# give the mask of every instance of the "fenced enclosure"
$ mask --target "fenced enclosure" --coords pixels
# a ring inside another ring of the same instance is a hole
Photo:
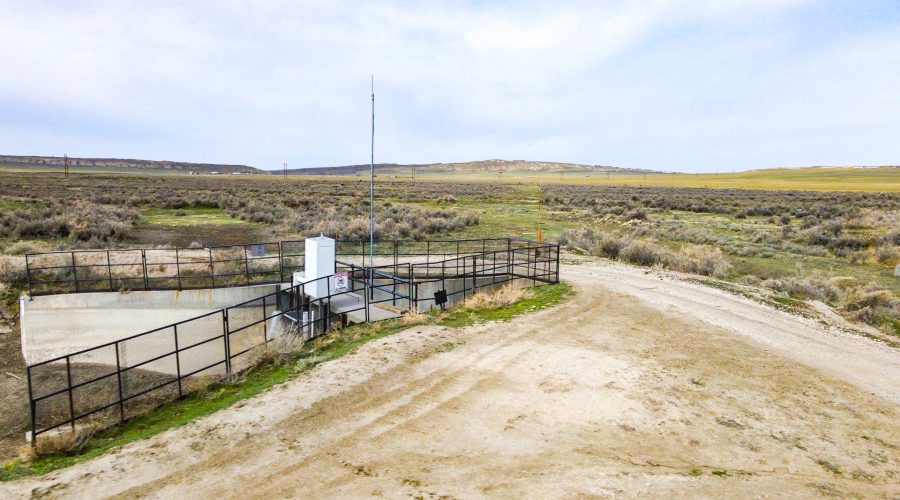
[[[283,285],[280,290],[238,304],[107,343],[33,363],[27,367],[33,443],[40,435],[65,426],[89,425],[94,428],[104,428],[145,413],[158,406],[254,367],[280,337],[307,341],[350,322],[367,322],[381,304],[417,312],[452,304],[480,291],[512,283],[529,286],[559,282],[559,246],[505,238],[501,239],[414,242],[394,241],[378,243],[375,264],[368,263],[368,247],[357,242],[338,242],[336,272],[348,272],[349,286],[342,290],[331,289],[333,276],[318,278],[328,284],[328,294],[315,298],[306,293],[307,284]],[[144,287],[170,289],[205,288],[290,281],[292,272],[303,269],[303,241],[206,249],[173,249],[174,261],[155,260],[157,255],[146,250],[122,250],[53,253],[49,256],[68,255],[69,265],[45,266],[42,255],[30,255],[29,277],[31,286],[64,285],[44,290],[44,295],[59,290],[82,292],[93,290],[88,284],[106,282],[98,291],[116,291],[120,283],[133,282]],[[136,276],[127,275],[130,264],[120,263],[115,252],[140,253],[141,265],[135,268]],[[45,279],[50,269],[68,274],[69,279]],[[91,264],[82,254],[99,255],[103,263]],[[153,266],[174,266],[174,277]],[[97,269],[106,268],[105,277],[87,277]]]
[[[25,254],[29,296],[69,293],[157,290],[181,290],[282,283],[290,281],[292,272],[304,270],[304,240],[287,241],[198,248],[177,248],[89,250],[67,251]],[[511,238],[490,238],[486,239],[409,241],[393,240],[376,242],[374,250],[375,263],[369,262],[369,240],[337,240],[336,257],[360,266],[393,263],[419,258],[427,261],[510,249],[535,243]]]

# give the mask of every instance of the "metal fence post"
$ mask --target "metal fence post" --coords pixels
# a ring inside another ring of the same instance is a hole
[[[216,286],[215,279],[214,262],[213,258],[212,249],[208,248],[210,274],[212,287],[215,288]]]
[[[106,251],[107,261],[108,275],[109,283],[109,287],[111,292],[114,291],[112,274],[111,273],[111,262],[110,251],[108,250]]]
[[[248,257],[247,246],[246,245],[242,245],[243,255],[244,253],[245,269],[245,282],[248,286],[249,284],[249,261]]]
[[[26,373],[28,386],[29,406],[31,425],[31,443],[32,447],[36,447],[36,437],[35,433],[36,429],[36,403],[34,400],[32,377],[32,366],[26,366]]]
[[[78,282],[77,269],[74,252],[70,252],[73,274],[75,292],[78,293],[79,291]]]
[[[225,354],[226,377],[230,380],[232,377],[232,373],[229,332],[228,319],[228,308],[222,309],[223,330],[223,334]]]
[[[396,239],[393,242],[393,257],[395,269],[398,264],[398,257],[399,243]]]
[[[294,312],[297,316],[297,334],[303,337],[303,321],[301,321],[300,308],[300,301],[304,299],[300,294],[300,285],[296,285],[293,287],[294,301],[295,303],[294,308]]]
[[[280,280],[281,283],[284,283],[284,262],[283,255],[282,242],[279,241],[278,244],[279,258]]]
[[[124,404],[122,375],[120,359],[119,346],[119,342],[115,342],[114,346],[116,353],[116,370],[118,386],[118,400],[120,412],[120,422],[124,422],[125,419],[124,414]]]
[[[513,254],[512,250],[511,239],[507,238],[507,274],[509,275],[509,279],[512,280],[513,278],[513,269],[512,265],[513,259]]]
[[[181,280],[180,265],[179,250],[176,246],[175,250],[176,260],[176,269],[178,284],[178,290],[182,290],[182,282]]]
[[[69,356],[66,356],[67,387],[70,415],[70,421],[73,432],[75,428],[75,420],[74,405],[72,389],[71,365]]]
[[[176,371],[178,387],[179,398],[183,397],[182,380],[180,368],[180,357],[178,337],[178,331],[177,324],[173,324],[173,332],[174,342],[176,361]]]
[[[556,244],[556,256],[555,283],[559,283],[560,281],[560,246]]]
[[[368,282],[364,282],[364,295],[365,317],[365,321],[367,324],[370,320],[369,301],[369,286]]]
[[[144,289],[149,291],[148,267],[147,269],[146,253],[145,249],[141,249],[141,254],[143,274]]]
[[[33,295],[32,286],[32,279],[30,266],[29,259],[29,254],[26,254],[25,258],[26,260],[26,271],[28,283],[28,292],[30,298]]]

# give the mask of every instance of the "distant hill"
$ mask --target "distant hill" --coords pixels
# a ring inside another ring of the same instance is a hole
[[[216,173],[223,174],[231,174],[236,173],[269,175],[266,171],[253,167],[242,165],[229,165],[219,164],[129,159],[103,158],[80,158],[68,157],[68,163],[71,171],[84,172],[94,170],[103,172],[137,170],[160,172],[210,174]],[[64,158],[51,156],[26,156],[0,155],[0,165],[19,167],[30,170],[52,169],[57,170],[64,166]]]
[[[390,163],[375,164],[376,174],[410,176],[413,170],[419,175],[456,173],[461,174],[508,173],[512,174],[539,173],[575,173],[580,172],[591,173],[608,172],[622,174],[640,174],[661,173],[657,171],[597,165],[517,160],[505,160],[494,159],[476,161],[452,163],[410,164],[405,165]],[[369,172],[370,164],[353,165],[296,169],[287,170],[288,174],[295,175],[353,175]],[[273,170],[273,174],[283,172]]]

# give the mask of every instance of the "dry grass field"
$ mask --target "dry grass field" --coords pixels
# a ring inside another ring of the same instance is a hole
[[[476,171],[430,171],[426,169],[417,169],[414,180],[437,182],[473,182],[588,185],[597,186],[632,186],[788,190],[900,192],[900,166],[888,167],[821,167],[761,169],[742,172],[700,174],[619,172],[596,169],[576,169],[533,171],[501,171],[497,169]],[[396,181],[412,181],[412,174],[410,168],[396,168],[379,172],[380,177]],[[366,178],[366,174],[337,177],[346,180]],[[335,179],[337,176],[318,176],[319,179]]]

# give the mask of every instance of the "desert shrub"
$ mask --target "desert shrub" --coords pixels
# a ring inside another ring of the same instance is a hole
[[[621,255],[623,249],[628,246],[631,241],[631,239],[627,237],[620,237],[607,233],[600,233],[596,244],[593,248],[592,254],[601,255],[608,258],[615,259]]]
[[[820,300],[826,302],[836,302],[843,294],[837,284],[823,277],[819,273],[807,276],[793,276],[777,279],[768,279],[763,282],[764,287],[787,294],[795,298]]]
[[[101,242],[125,240],[129,236],[131,224],[139,218],[136,211],[126,208],[93,204],[83,201],[64,203],[55,199],[42,204],[32,204],[28,210],[17,210],[0,218],[0,236],[10,236],[18,239],[29,238],[68,238],[75,241],[84,241],[95,240]]]
[[[837,252],[862,249],[867,247],[867,243],[863,240],[852,236],[842,236],[831,239],[827,245],[831,249]]]
[[[813,246],[817,245],[822,246],[827,246],[831,243],[832,237],[825,233],[820,230],[812,229],[814,230],[806,231],[806,244]]]
[[[762,280],[754,274],[749,274],[742,277],[738,280],[741,283],[753,286],[757,286],[761,284]]]
[[[882,238],[883,245],[884,244],[898,246],[900,246],[900,230],[894,229],[885,234]]]
[[[339,238],[345,225],[354,218],[368,214],[368,184],[363,182],[305,180],[297,183],[270,182],[272,179],[243,177],[224,183],[220,179],[205,177],[134,177],[96,176],[71,178],[65,185],[41,176],[0,176],[0,199],[13,196],[19,201],[24,193],[32,199],[17,202],[18,208],[0,214],[0,237],[69,239],[78,246],[105,245],[130,237],[118,227],[96,231],[83,227],[93,225],[90,214],[102,211],[103,217],[132,226],[139,218],[136,207],[172,208],[180,215],[188,207],[222,208],[230,216],[251,222],[276,225],[303,235],[325,233]],[[435,234],[446,234],[481,222],[477,213],[452,210],[417,210],[384,202],[376,213],[378,237],[386,239],[403,236],[419,239]],[[378,197],[410,201],[499,200],[514,200],[518,190],[506,185],[414,182],[410,183],[384,183],[379,186]]]
[[[28,453],[38,456],[55,455],[59,454],[68,456],[78,454],[91,437],[95,434],[96,430],[93,426],[77,426],[71,430],[65,427],[51,433],[45,434],[35,441],[35,447],[29,447]]]
[[[568,229],[563,231],[558,239],[558,243],[562,246],[579,248],[583,250],[589,251],[597,245],[598,239],[598,235],[593,229],[587,228],[581,228],[577,229]]]
[[[766,243],[771,244],[776,243],[780,241],[778,237],[774,234],[768,231],[760,229],[755,232],[752,238],[753,243]]]
[[[641,208],[636,208],[631,210],[624,214],[623,218],[627,221],[634,220],[647,220],[647,211]]]
[[[25,240],[27,241],[17,241],[5,247],[3,251],[7,254],[14,255],[22,255],[30,253],[35,253],[40,251],[40,247],[33,242]]]
[[[176,216],[180,216],[179,217],[188,215],[186,211],[182,209],[179,209],[174,212],[175,217]]]
[[[728,261],[719,248],[706,246],[691,246],[684,249],[676,255],[677,267],[680,271],[716,277],[724,277],[731,270],[732,266]]]
[[[24,257],[0,255],[0,282],[12,285],[17,285],[25,283],[27,279],[27,274]]]
[[[900,251],[898,251],[898,246],[887,243],[883,243],[875,249],[874,256],[879,263],[885,263],[897,260],[900,255]]]
[[[633,240],[626,246],[621,251],[620,255],[623,260],[634,263],[646,266],[653,266],[661,263],[666,256],[667,250],[656,244],[643,240]]]
[[[856,311],[865,308],[892,308],[900,302],[889,290],[880,288],[870,287],[857,287],[850,290],[844,302],[844,308],[849,311]]]
[[[878,326],[884,324],[893,324],[894,333],[900,333],[897,329],[897,325],[900,325],[900,301],[889,290],[870,285],[850,289],[840,308],[847,314],[855,320]]]
[[[900,300],[891,291],[873,283],[861,284],[851,277],[841,277],[825,278],[819,273],[807,276],[796,276],[766,280],[761,284],[767,288],[790,295],[795,298],[820,300],[832,304],[840,312],[851,319],[874,325],[896,330],[896,325],[900,325]]]
[[[524,297],[526,291],[511,284],[507,284],[500,288],[491,291],[479,292],[466,299],[463,305],[464,308],[473,311],[492,309],[509,305],[516,303]]]

